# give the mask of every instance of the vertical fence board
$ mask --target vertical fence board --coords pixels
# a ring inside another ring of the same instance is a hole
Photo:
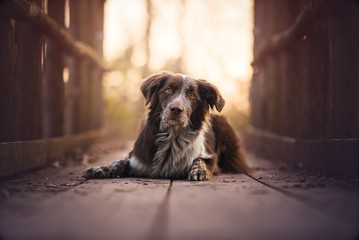
[[[15,78],[16,55],[15,34],[15,30],[14,28],[15,22],[10,20],[10,18],[5,18],[0,17],[0,65],[1,63],[0,72],[0,142],[12,141],[16,140],[17,132],[17,110],[18,106],[17,99],[17,88]],[[4,14],[1,10],[0,13]]]
[[[70,66],[70,82],[73,93],[73,105],[72,114],[73,128],[72,133],[78,133],[89,129],[89,114],[90,110],[89,97],[89,88],[88,84],[89,74],[89,64],[87,60],[83,59],[75,59]],[[70,31],[73,36],[77,39],[84,42],[88,42],[88,25],[89,19],[93,17],[88,12],[88,6],[87,1],[81,0],[72,1],[70,3]]]
[[[269,94],[267,90],[266,92],[268,82],[267,75],[267,63],[263,61],[263,64],[257,67],[258,72],[256,78],[257,83],[255,87],[252,92],[253,96],[252,98],[256,104],[252,108],[256,116],[257,126],[264,129],[268,129],[268,102]],[[270,35],[269,29],[266,25],[270,16],[270,12],[268,10],[269,2],[264,0],[258,0],[255,5],[256,7],[256,23],[255,32],[256,36],[254,44],[254,53],[258,50],[258,46],[267,39]]]
[[[101,93],[102,85],[102,72],[99,68],[95,67],[91,67],[89,70],[90,74],[88,79],[89,81],[89,102],[91,105],[89,121],[89,127],[93,129],[101,126],[102,122],[101,116],[102,114],[101,107],[102,109],[102,97]],[[102,57],[103,53],[102,45],[103,37],[103,16],[104,0],[93,0],[89,5],[89,12],[92,16],[89,20],[89,25],[88,40],[90,45],[96,50],[98,54]]]
[[[93,110],[92,115],[93,113],[93,128],[97,128],[103,125],[104,121],[103,116],[104,116],[103,111],[102,85],[102,72],[99,68],[94,68],[93,76],[94,74],[94,80],[92,88]],[[104,6],[105,0],[98,0],[94,2],[93,9],[94,14],[93,23],[94,37],[93,35],[94,40],[93,44],[95,49],[102,58],[103,56],[103,40],[104,34],[103,36],[104,13]]]
[[[299,51],[302,47],[300,43],[297,43],[292,46],[287,47],[287,52],[281,53],[280,57],[281,77],[280,76],[282,89],[281,90],[281,99],[282,99],[280,108],[282,120],[281,129],[281,133],[286,136],[293,137],[297,137],[298,133],[298,128],[300,116],[300,110],[301,82],[300,73],[301,69],[300,65],[301,53],[303,51]]]
[[[250,120],[251,124],[257,127],[263,128],[262,124],[261,126],[263,120],[261,120],[261,110],[263,105],[261,103],[263,94],[260,94],[260,89],[262,89],[262,76],[260,68],[256,67],[255,73],[253,74],[250,89],[250,104],[251,108],[250,113]]]
[[[359,138],[359,43],[359,32],[358,28],[359,20],[359,4],[354,1],[331,1],[330,6],[332,10],[328,16],[329,40],[329,94],[330,98],[329,107],[329,114],[328,119],[330,122],[329,126],[331,138]]]
[[[19,118],[18,140],[26,140],[41,139],[43,135],[43,125],[42,114],[43,108],[42,87],[42,36],[30,24],[16,20],[16,25],[15,29],[16,33],[17,55],[16,64],[16,77],[18,89],[19,104],[18,113]],[[41,7],[41,1],[37,0],[36,3]]]
[[[282,87],[282,83],[280,71],[280,53],[276,53],[267,57],[266,62],[266,71],[267,78],[266,83],[269,96],[267,100],[268,104],[268,130],[278,133],[282,133],[282,112],[280,108],[282,99],[282,93],[281,95]],[[268,12],[268,18],[265,23],[269,36],[279,32],[286,28],[291,23],[286,21],[287,16],[287,5],[285,0],[276,0],[277,5],[270,2],[266,9]]]
[[[65,31],[61,28],[64,24],[64,5],[66,0],[49,1],[41,0],[0,1],[0,169],[0,177],[6,177],[43,166],[47,163],[63,158],[66,153],[78,147],[83,147],[104,134],[102,127],[102,119],[100,107],[101,101],[101,69],[107,69],[105,64],[87,44],[79,43],[76,39],[89,44],[102,56],[102,39],[103,23],[103,9],[104,0],[89,1],[83,0],[72,0],[72,23],[74,39]],[[80,133],[73,136],[64,137],[65,131],[64,125],[65,113],[64,105],[65,89],[63,76],[64,66],[64,54],[77,57],[71,67],[73,71],[74,80],[70,84],[66,84],[67,94],[73,89],[78,93],[75,97],[69,94],[76,107],[70,109],[77,115],[73,118],[77,128],[65,133]],[[42,3],[48,3],[48,17],[43,11]],[[52,40],[48,39],[45,47],[43,36],[49,36]],[[42,82],[43,75],[47,82]],[[47,137],[52,139],[43,139]]]
[[[341,1],[319,1],[305,0],[299,1],[255,0],[254,54],[256,57],[254,61],[255,66],[251,89],[251,125],[256,126],[249,128],[247,142],[260,150],[264,150],[270,155],[284,159],[288,158],[301,165],[335,173],[358,176],[358,171],[355,167],[358,162],[357,148],[359,136],[359,30],[359,4],[355,0]],[[274,35],[273,29],[280,28],[286,22],[290,22],[291,26],[278,34]],[[280,122],[275,118],[280,115]],[[276,124],[280,123],[279,129]]]
[[[267,130],[278,133],[280,131],[281,119],[281,113],[279,108],[281,99],[280,90],[279,72],[278,55],[272,55],[267,57],[266,62],[266,71],[265,71],[267,75],[266,80],[266,90],[268,93],[268,98],[266,101],[268,105],[268,126]]]
[[[264,128],[264,126],[262,126],[263,118],[262,114],[261,114],[263,106],[262,101],[263,94],[261,94],[261,90],[263,87],[263,79],[262,75],[263,69],[258,66],[254,66],[252,80],[250,88],[250,104],[251,108],[250,115],[250,121],[253,125],[257,127]],[[263,2],[259,0],[254,1],[254,28],[253,32],[254,36],[254,46],[253,51],[255,55],[259,42],[263,33],[261,26],[262,26],[263,20],[265,13],[263,6]]]
[[[281,87],[280,92],[281,97],[280,106],[281,117],[280,134],[291,137],[296,137],[298,133],[299,114],[300,100],[300,71],[301,45],[299,41],[289,46],[287,46],[285,50],[279,52],[279,62],[278,62],[280,74],[279,78]],[[281,3],[282,6],[278,14],[280,18],[281,25],[285,28],[290,26],[297,16],[301,9],[299,1],[285,1]]]
[[[300,137],[304,139],[321,139],[325,138],[326,126],[327,99],[328,73],[328,54],[327,23],[326,18],[322,20],[318,21],[308,30],[307,39],[304,41],[305,53],[301,66],[302,66],[302,90],[301,125],[301,130]]]
[[[65,108],[64,104],[65,98],[64,91],[65,91],[64,87],[63,72],[65,64],[65,58],[63,52],[53,40],[47,39],[46,43],[47,45],[45,64],[44,94],[45,98],[44,105],[45,103],[45,137],[52,137],[61,136],[64,134]],[[57,22],[58,25],[64,27],[64,12],[65,0],[48,1],[48,15]]]

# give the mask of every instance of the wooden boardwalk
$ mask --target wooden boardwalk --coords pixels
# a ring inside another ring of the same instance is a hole
[[[250,176],[241,174],[219,175],[207,182],[197,182],[127,178],[84,181],[78,176],[89,165],[83,166],[76,165],[64,168],[49,168],[15,179],[1,183],[0,228],[0,239],[198,239],[358,239],[359,234],[359,189],[357,180],[329,176],[320,173],[288,168],[282,164],[270,162],[248,153],[249,163],[256,171]],[[106,163],[122,157],[125,151],[110,152],[99,161]]]

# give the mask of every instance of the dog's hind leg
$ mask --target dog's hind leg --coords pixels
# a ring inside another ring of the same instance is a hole
[[[217,145],[216,149],[218,157],[218,165],[222,172],[231,173],[249,173],[252,171],[248,165],[242,148],[241,141],[238,137],[233,129],[228,122],[223,116],[217,115],[211,115],[211,119],[213,128],[217,141]]]
[[[107,166],[95,167],[91,168],[84,172],[83,177],[86,179],[97,179],[112,178],[127,177],[129,174],[131,167],[130,169],[130,164],[128,160],[127,159],[125,160],[119,160],[114,162]]]

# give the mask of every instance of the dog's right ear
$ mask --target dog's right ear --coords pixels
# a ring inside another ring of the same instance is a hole
[[[154,94],[157,90],[160,86],[161,87],[164,82],[170,75],[170,74],[164,72],[162,73],[152,75],[146,79],[145,79],[140,88],[145,99],[145,105],[149,104],[152,100]]]

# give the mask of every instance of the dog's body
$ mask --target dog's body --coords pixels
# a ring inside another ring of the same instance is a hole
[[[209,107],[216,108],[219,112],[223,109],[225,102],[215,86],[203,80],[196,80],[185,75],[180,74],[160,73],[147,78],[141,86],[141,90],[146,100],[146,105],[150,104],[149,111],[133,149],[124,160],[117,161],[108,166],[92,168],[85,172],[84,178],[103,178],[132,176],[141,177],[179,179],[184,178],[191,180],[208,180],[213,173],[224,172],[230,172],[247,173],[249,169],[242,152],[239,141],[235,133],[224,117],[217,115],[209,114]]]

